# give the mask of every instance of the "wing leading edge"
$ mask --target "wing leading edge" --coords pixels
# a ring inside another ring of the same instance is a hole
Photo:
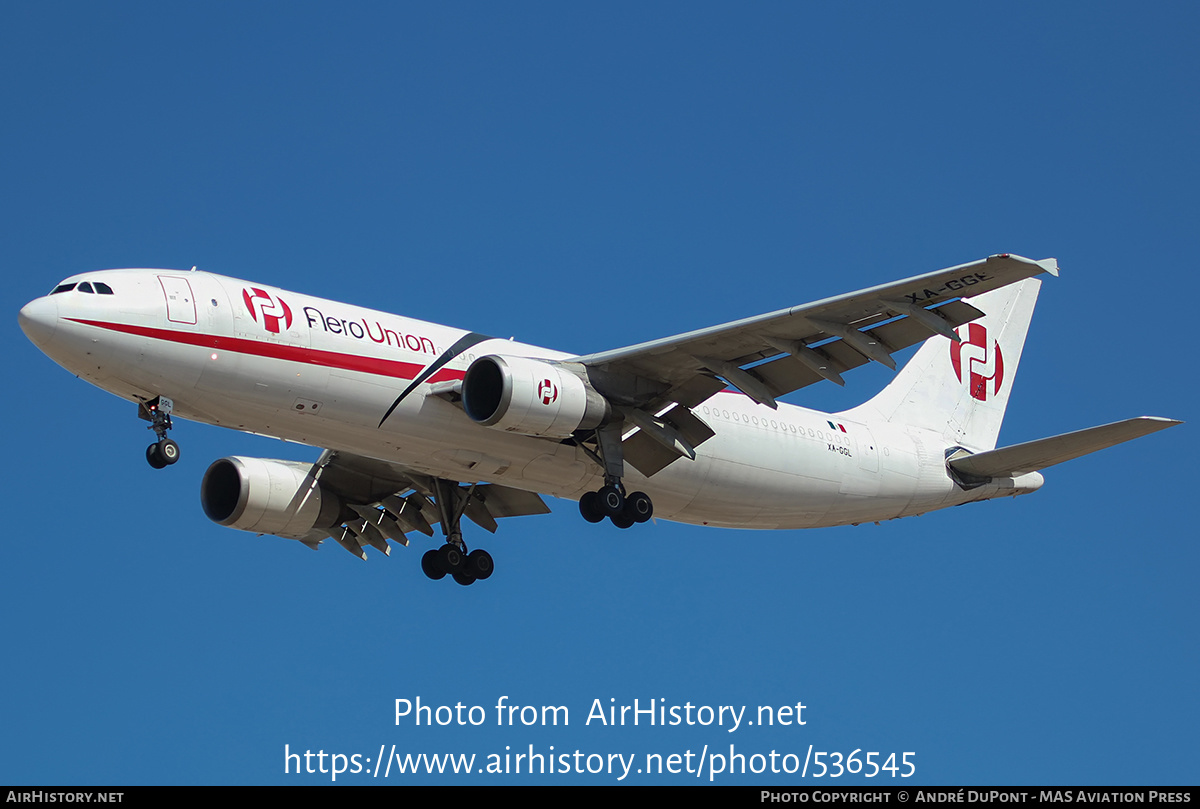
[[[843,385],[842,373],[875,360],[894,369],[893,353],[939,334],[958,341],[954,329],[983,315],[964,300],[1042,273],[1059,274],[1056,259],[1038,261],[1009,254],[997,254],[985,259],[749,318],[618,349],[574,357],[567,361],[583,365],[592,384],[638,427],[624,439],[625,458],[646,475],[652,475],[679,457],[694,457],[694,447],[713,434],[690,410],[729,385],[759,403],[776,408],[776,398],[825,379]]]

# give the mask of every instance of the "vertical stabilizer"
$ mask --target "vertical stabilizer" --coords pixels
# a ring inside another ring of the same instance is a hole
[[[887,387],[868,402],[845,413],[847,417],[867,421],[878,420],[925,429],[941,434],[948,446],[959,445],[976,452],[995,448],[1041,283],[1039,279],[1033,278],[965,300],[985,315],[956,329],[960,343],[941,336],[930,337]]]

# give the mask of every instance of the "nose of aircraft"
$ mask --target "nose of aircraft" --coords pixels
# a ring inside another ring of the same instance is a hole
[[[48,296],[33,300],[24,306],[19,313],[19,325],[26,335],[35,345],[44,350],[52,340],[58,324],[58,307],[57,302]]]

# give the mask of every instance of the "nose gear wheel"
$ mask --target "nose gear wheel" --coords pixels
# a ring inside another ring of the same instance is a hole
[[[146,448],[146,458],[151,467],[160,469],[178,462],[180,455],[180,449],[177,443],[165,436],[172,427],[171,413],[173,409],[173,401],[164,395],[138,404],[138,417],[151,422],[149,429],[154,430],[158,440]]]

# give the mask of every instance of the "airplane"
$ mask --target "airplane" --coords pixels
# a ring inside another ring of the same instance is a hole
[[[19,323],[30,340],[54,361],[88,382],[135,403],[157,438],[145,451],[150,466],[161,469],[177,463],[181,449],[168,435],[177,417],[324,448],[315,463],[233,456],[213,461],[200,484],[203,511],[220,525],[299,541],[314,550],[328,538],[363,560],[368,546],[390,556],[390,541],[407,547],[410,533],[442,538],[420,558],[425,576],[468,584],[491,577],[495,561],[484,549],[469,550],[463,538],[462,517],[493,533],[500,518],[549,512],[541,494],[577,501],[583,519],[629,528],[654,516],[677,522],[734,528],[795,529],[878,522],[971,502],[1030,493],[1043,485],[1042,469],[1182,422],[1145,416],[997,449],[997,440],[1043,275],[1058,276],[1058,262],[1000,255],[810,303],[631,346],[577,356],[196,270],[122,269],[74,274],[20,310]],[[829,414],[779,401],[779,397],[817,382],[845,383],[842,374],[873,361],[897,369],[892,353],[921,343],[914,356],[875,397],[849,410]]]

